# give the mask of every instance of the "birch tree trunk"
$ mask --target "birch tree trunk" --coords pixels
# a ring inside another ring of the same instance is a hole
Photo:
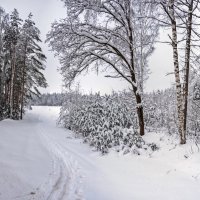
[[[178,50],[177,31],[177,27],[175,15],[174,10],[174,0],[170,0],[169,7],[169,12],[171,19],[172,37],[173,56],[174,66],[175,77],[176,87],[176,93],[177,105],[178,123],[178,129],[180,136],[180,142],[181,144],[185,144],[186,142],[186,140],[184,132],[184,115],[183,102],[182,85],[181,87],[180,74],[179,63],[178,54]]]

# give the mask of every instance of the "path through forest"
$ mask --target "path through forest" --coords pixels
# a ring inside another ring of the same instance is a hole
[[[56,126],[56,121],[59,111],[58,107],[33,107],[33,110],[28,112],[24,120],[20,121],[4,120],[0,124],[0,200],[95,200],[141,200],[152,199],[157,200],[162,199],[167,200],[171,199],[176,200],[197,200],[200,194],[200,157],[198,151],[193,147],[193,153],[190,152],[191,147],[189,145],[185,149],[179,146],[175,146],[170,140],[162,135],[157,134],[146,136],[145,140],[152,140],[160,144],[163,148],[151,155],[145,154],[140,156],[132,155],[122,155],[119,153],[112,152],[108,155],[103,156],[98,152],[94,151],[79,139],[75,138],[72,132]]]

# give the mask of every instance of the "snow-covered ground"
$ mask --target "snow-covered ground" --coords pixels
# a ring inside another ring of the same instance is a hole
[[[33,111],[28,111],[24,120],[20,121],[5,120],[0,123],[0,200],[106,200],[145,200],[149,199],[160,200],[198,200],[200,197],[200,153],[197,146],[189,144],[181,146],[172,138],[167,137],[162,134],[150,133],[146,135],[144,139],[149,142],[155,142],[160,146],[160,150],[150,155],[145,153],[140,156],[132,155],[121,155],[120,153],[112,152],[107,155],[103,156],[98,152],[93,151],[87,144],[83,144],[81,139],[75,139],[72,132],[56,126],[56,120],[60,109],[56,107],[33,107]]]

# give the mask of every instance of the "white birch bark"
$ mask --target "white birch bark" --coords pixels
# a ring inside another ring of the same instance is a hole
[[[169,3],[169,12],[171,19],[172,38],[173,55],[174,67],[175,78],[176,86],[176,93],[177,105],[178,123],[178,128],[180,136],[180,143],[183,144],[185,143],[184,132],[184,116],[183,101],[182,84],[181,86],[180,72],[179,63],[178,48],[177,31],[177,27],[175,15],[174,10],[174,0],[170,0]]]

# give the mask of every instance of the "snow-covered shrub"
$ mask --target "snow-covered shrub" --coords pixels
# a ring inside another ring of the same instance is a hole
[[[124,153],[125,154],[130,153],[130,152],[135,154],[140,155],[139,151],[137,150],[144,147],[145,143],[141,136],[139,136],[137,132],[130,129],[126,129],[125,131],[124,129],[123,140],[123,144],[122,149]]]
[[[153,143],[150,143],[146,145],[151,148],[152,151],[156,151],[159,150],[159,146],[158,148],[157,144]]]
[[[67,93],[64,98],[64,102],[61,111],[59,120],[65,127],[74,131],[79,135],[83,136],[85,141],[99,150],[106,152],[113,147],[123,147],[124,138],[127,137],[126,130],[130,130],[131,134],[137,133],[138,125],[136,111],[136,106],[133,100],[134,96],[129,92],[114,93],[111,95],[100,96],[99,94],[81,95],[78,91]],[[177,110],[175,92],[173,86],[172,88],[143,94],[143,99],[144,115],[146,134],[148,131],[153,132],[165,132],[168,134],[172,135],[176,134],[178,137]],[[196,99],[196,91],[199,87],[194,89],[194,95],[190,95],[188,106],[187,136],[200,142],[200,100]]]
[[[148,130],[158,132],[156,131],[161,131],[163,128],[166,129],[169,134],[176,134],[178,133],[177,124],[176,125],[177,120],[176,111],[176,107],[175,92],[173,88],[169,89],[167,89],[163,91],[158,91],[147,94],[144,95],[144,105],[145,121],[146,129]]]
[[[109,152],[110,147],[119,151],[134,152],[137,148],[142,148],[145,143],[143,139],[139,135],[137,131],[137,120],[135,112],[128,107],[125,103],[121,95],[114,93],[111,95],[100,96],[99,94],[92,95],[83,95],[75,93],[71,93],[66,96],[66,100],[61,109],[60,117],[60,121],[65,127],[74,131],[78,135],[82,136],[85,142],[89,143],[92,146],[97,150],[102,152],[103,154]]]

